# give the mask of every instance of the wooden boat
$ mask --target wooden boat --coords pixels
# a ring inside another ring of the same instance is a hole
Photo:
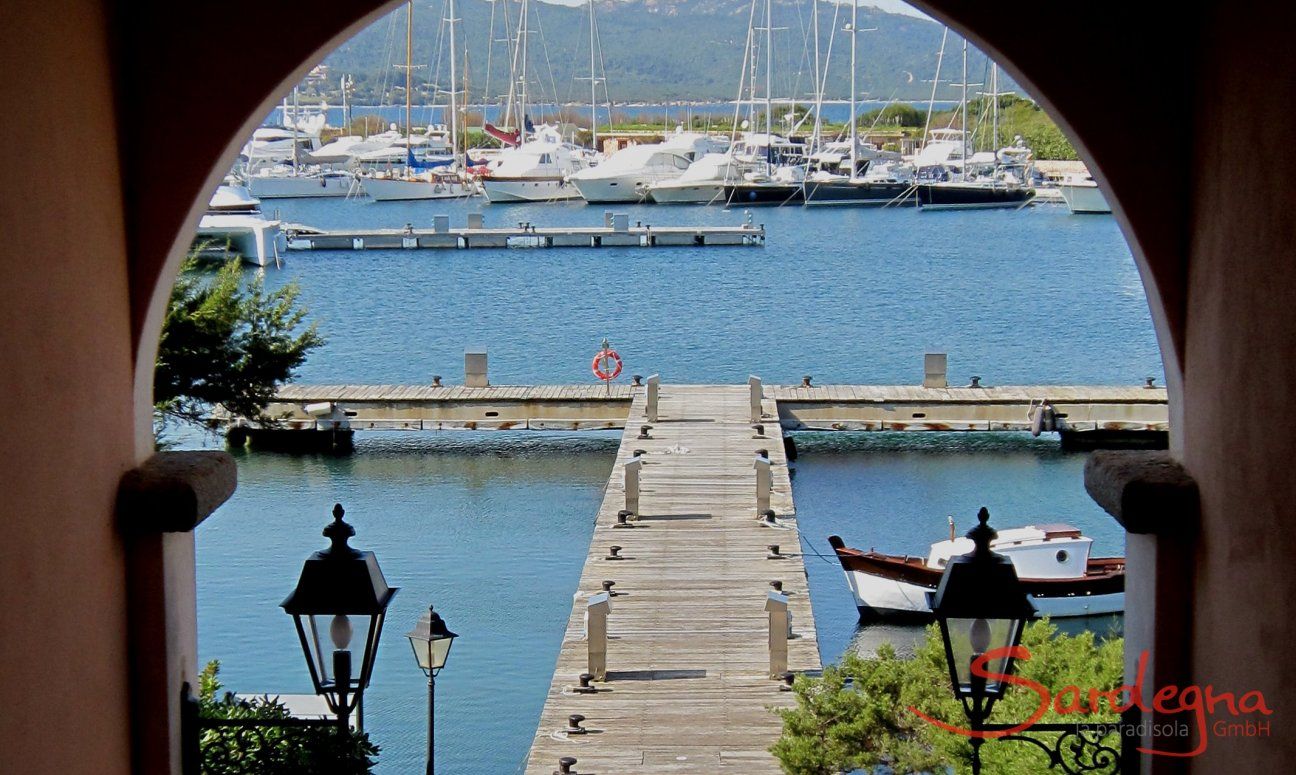
[[[991,549],[1012,559],[1023,587],[1037,608],[1037,615],[1058,618],[1109,614],[1123,611],[1125,558],[1121,557],[1090,557],[1091,539],[1082,535],[1079,529],[1063,524],[1041,524],[1003,530],[991,544]],[[951,539],[932,544],[928,557],[889,554],[848,548],[838,535],[829,537],[863,620],[896,617],[929,618],[928,592],[935,592],[949,559],[973,550],[971,539],[954,537],[951,521]]]

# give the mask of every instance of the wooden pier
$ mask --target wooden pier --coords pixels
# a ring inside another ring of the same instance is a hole
[[[284,227],[289,250],[362,250],[587,247],[748,246],[764,246],[765,228],[752,222],[750,214],[741,226],[661,226],[639,223],[631,226],[625,216],[609,213],[602,227],[541,227],[525,222],[509,227],[485,228],[479,217],[471,218],[467,228],[450,228],[448,218],[438,215],[431,229],[417,228],[407,224],[404,228],[322,230],[296,224]]]
[[[832,385],[811,387],[765,386],[765,395],[777,400],[777,419],[783,430],[869,431],[1031,431],[1038,417],[1041,431],[1081,435],[1094,432],[1149,433],[1164,434],[1168,429],[1168,398],[1165,389],[1142,386],[1040,386],[950,387]],[[288,385],[280,392],[269,414],[288,416],[286,427],[305,430],[331,428],[342,422],[349,430],[576,430],[638,428],[629,404],[642,386],[589,384],[558,386]]]
[[[607,486],[552,681],[527,762],[527,775],[550,775],[563,757],[576,757],[578,773],[778,773],[780,768],[767,750],[780,734],[782,722],[770,707],[792,705],[792,696],[770,677],[769,617],[765,609],[771,581],[781,581],[792,617],[793,638],[788,644],[788,670],[818,670],[820,661],[787,466],[779,436],[754,438],[747,386],[662,386],[651,438],[638,437],[646,407],[644,390],[617,400],[630,400],[626,430]],[[604,581],[615,581],[607,619],[606,682],[593,681],[596,693],[573,692],[588,665],[585,612],[590,597],[604,591]],[[755,457],[758,449],[768,450],[776,526],[761,525],[757,518]],[[639,509],[632,528],[617,528],[618,512],[626,507],[625,464],[641,449]],[[764,399],[762,409],[772,422],[779,412],[774,399]],[[578,715],[585,733],[568,733],[571,717]],[[770,544],[779,544],[781,557],[768,560]],[[618,560],[607,559],[612,545],[621,546]]]

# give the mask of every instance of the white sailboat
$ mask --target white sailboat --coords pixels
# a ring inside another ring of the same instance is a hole
[[[514,58],[518,104],[516,115],[523,124],[517,135],[518,145],[503,150],[490,163],[481,181],[482,190],[491,203],[520,202],[546,202],[579,199],[580,191],[568,181],[568,177],[592,165],[592,153],[564,140],[557,128],[548,125],[532,126],[527,113],[529,0],[522,0]]]
[[[417,154],[415,148],[419,145],[435,148],[434,138],[446,135],[430,131],[419,137],[414,134],[412,126],[412,94],[413,2],[407,2],[405,113],[405,136],[403,144],[399,141],[385,148],[362,154],[357,159],[362,163],[381,163],[393,160],[393,153],[404,151],[403,166],[389,170],[368,172],[359,178],[362,190],[375,201],[401,201],[463,198],[475,194],[476,190],[454,167],[454,153],[457,147],[457,86],[455,82],[455,30],[458,20],[455,16],[454,0],[447,0],[446,8],[448,15],[444,20],[450,27],[450,103],[449,156],[434,160]]]

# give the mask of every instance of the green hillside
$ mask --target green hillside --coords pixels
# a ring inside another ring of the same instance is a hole
[[[743,0],[605,0],[596,7],[609,93],[615,102],[674,100],[732,100],[737,93],[752,3]],[[928,20],[861,8],[859,14],[861,31],[859,89],[874,99],[926,99],[930,93],[943,27]],[[580,102],[588,99],[589,46],[588,7],[570,7],[532,2],[530,88],[534,101]],[[350,73],[355,77],[357,103],[390,104],[404,101],[403,80],[405,13],[403,8],[366,29],[327,58],[333,74]],[[810,1],[774,0],[773,95],[809,100],[814,88]],[[448,47],[441,33],[444,0],[416,3],[414,56],[417,99],[427,102],[436,82],[448,88]],[[458,0],[460,47],[466,42],[473,101],[484,98],[492,4],[482,0]],[[849,34],[840,30],[849,21],[849,5],[820,4],[820,52],[827,52],[834,11],[838,14],[827,98],[847,98]],[[490,58],[491,102],[507,88],[508,60],[505,45],[498,41]],[[951,34],[942,82],[959,80],[959,41]],[[970,58],[970,81],[984,81],[988,61],[978,53]],[[504,37],[502,18],[506,3],[495,3],[497,40]],[[937,98],[956,99],[956,89],[944,84]],[[518,3],[507,3],[515,27]],[[325,96],[337,86],[335,82],[319,85]],[[764,58],[757,81],[763,88]],[[763,6],[758,9],[758,26],[763,26]],[[1002,88],[1013,88],[1005,76]]]

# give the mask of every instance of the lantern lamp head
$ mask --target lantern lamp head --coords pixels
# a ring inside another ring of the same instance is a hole
[[[983,507],[978,514],[978,524],[966,534],[975,546],[972,552],[950,559],[935,593],[929,593],[929,602],[941,631],[954,695],[962,702],[970,718],[977,723],[984,720],[996,700],[1001,698],[1007,685],[1002,677],[1011,673],[1014,663],[1010,648],[1019,645],[1025,622],[1036,612],[1021,586],[1011,559],[991,551],[990,544],[998,535],[988,524],[988,510]],[[974,671],[973,665],[979,660],[984,664]],[[982,659],[988,653],[995,653],[994,658]]]
[[[345,512],[340,503],[333,508],[333,521],[324,528],[323,535],[330,540],[330,546],[314,553],[305,562],[296,587],[280,606],[293,617],[316,693],[324,696],[336,713],[341,711],[340,705],[352,706],[369,683],[386,610],[398,590],[387,585],[373,552],[359,550],[349,546],[348,540],[355,535],[355,528],[343,520]],[[361,649],[359,671],[352,671],[351,648],[353,643]]]
[[[449,630],[441,616],[434,610],[433,606],[429,606],[428,610],[420,619],[415,628],[407,634],[419,667],[428,676],[435,677],[446,663],[450,649],[457,634]]]

